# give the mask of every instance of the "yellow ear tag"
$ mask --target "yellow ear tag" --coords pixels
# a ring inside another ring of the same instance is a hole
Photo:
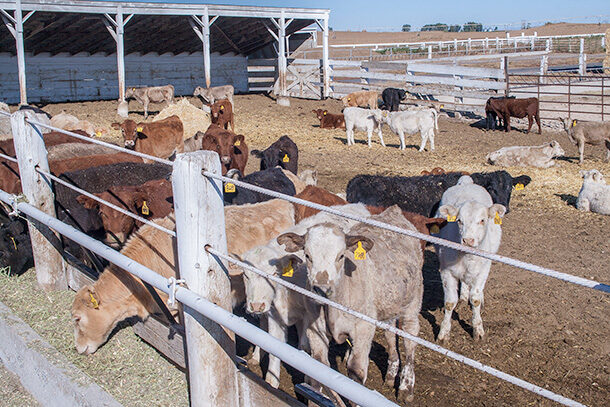
[[[101,137],[102,134],[101,131],[96,131],[95,135],[98,137]]]
[[[225,194],[226,193],[234,193],[236,189],[235,190],[235,185],[232,183],[226,183],[224,187]]]
[[[325,110],[323,113],[324,116],[328,114],[327,113]]]
[[[224,110],[224,105],[221,105],[220,108],[220,110]]]
[[[575,120],[573,120],[572,125],[573,128],[575,126],[577,121]]]
[[[142,132],[143,131],[143,127],[137,127],[136,130],[138,132]]]
[[[135,86],[133,89],[132,87],[132,91],[135,91],[136,90]]]
[[[141,213],[144,215],[148,215],[150,214],[149,207],[147,205],[146,201],[143,201],[143,204],[141,209]]]
[[[284,163],[288,163],[290,160],[290,159],[286,153],[282,160]]]
[[[99,309],[99,304],[97,300],[95,298],[92,293],[88,293],[90,294],[90,301],[93,306],[95,309]]]
[[[441,231],[440,230],[439,226],[435,224],[436,225],[432,225],[430,229],[430,233],[433,234],[437,234]]]
[[[349,102],[351,99],[352,98],[348,98],[347,101]]]
[[[238,141],[235,141],[234,146],[240,146],[241,143],[240,140],[236,140]]]
[[[454,215],[447,215],[447,221],[450,222],[455,222],[456,220],[456,216]]]
[[[288,265],[283,268],[283,271],[282,276],[285,277],[293,277],[294,271],[292,264],[292,261],[290,261]]]
[[[444,106],[445,105],[440,105],[440,108],[443,108]]]
[[[17,247],[16,242],[14,238],[14,237],[11,236],[10,238],[14,246],[14,249],[17,250]]]
[[[494,223],[498,225],[502,225],[502,218],[500,217],[498,212],[496,212],[494,219]]]
[[[348,339],[350,338],[346,338],[346,341],[350,347],[354,347],[353,346],[350,340]]]
[[[362,246],[362,242],[360,241],[357,242],[357,247],[354,252],[354,256],[355,260],[365,260],[366,258],[366,251]]]
[[[515,185],[515,190],[518,191],[522,190],[524,189],[524,185],[521,183],[519,183]]]

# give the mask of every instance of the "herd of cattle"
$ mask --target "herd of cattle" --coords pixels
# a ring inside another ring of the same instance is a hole
[[[495,254],[501,242],[503,216],[508,212],[512,190],[525,188],[532,180],[527,174],[515,178],[505,171],[466,174],[435,169],[414,177],[358,175],[348,182],[346,193],[333,193],[317,186],[317,171],[299,171],[299,146],[288,136],[281,137],[264,150],[249,151],[244,135],[234,133],[233,89],[229,86],[195,90],[209,104],[212,123],[207,130],[184,140],[184,126],[178,115],[150,122],[127,120],[112,125],[122,132],[125,148],[167,159],[185,151],[210,150],[218,152],[224,176],[338,209],[357,217],[380,221],[408,230],[437,236]],[[373,318],[394,323],[409,333],[417,336],[423,292],[422,269],[426,242],[277,199],[225,182],[224,187],[225,215],[228,250],[233,257],[313,291]],[[52,173],[80,188],[169,229],[174,229],[171,167],[100,146],[80,143],[62,132],[43,133]],[[372,325],[312,301],[250,271],[230,265],[232,304],[256,315],[272,335],[286,341],[288,326],[297,326],[299,347],[327,365],[330,340],[353,344],[346,363],[350,376],[364,383],[367,377],[368,359],[375,330]],[[79,353],[92,354],[103,344],[120,321],[133,315],[143,319],[163,312],[140,281],[65,238],[64,249],[101,273],[95,284],[81,288],[72,306],[76,347]],[[136,261],[168,277],[176,275],[173,237],[116,211],[59,183],[54,184],[57,218],[117,248]],[[354,129],[367,130],[369,147],[375,130],[384,146],[381,128],[385,122],[400,138],[400,149],[405,149],[405,134],[422,133],[420,152],[428,141],[434,150],[434,130],[438,128],[438,112],[433,107],[399,111],[405,91],[387,88],[382,94],[383,109],[378,109],[377,92],[356,92],[343,98],[343,115],[317,109],[321,128],[346,128],[348,144],[353,144]],[[484,300],[483,291],[492,264],[489,260],[437,246],[445,302],[438,340],[449,339],[452,312],[460,298],[471,305],[473,334],[476,340],[485,336],[480,310]],[[0,229],[0,263],[19,274],[33,265],[26,223],[6,217]],[[552,158],[564,154],[557,141],[538,146],[508,147],[489,154],[487,160],[495,165],[548,167],[554,165]],[[389,355],[386,383],[392,386],[399,375],[399,399],[409,400],[413,398],[415,344],[404,340],[405,359],[401,365],[394,334],[386,333]],[[530,128],[535,118],[540,129],[537,99],[491,98],[486,107],[490,127],[495,128],[497,118],[509,130],[511,116],[530,118]],[[584,181],[577,203],[578,208],[610,215],[610,188],[599,171],[582,171]],[[605,144],[610,157],[610,124],[565,122],[566,132],[582,153],[584,144]],[[13,194],[21,193],[18,165],[3,159],[0,168],[0,189]],[[127,93],[143,104],[146,115],[149,102],[172,101],[173,89],[131,89]],[[37,120],[47,120],[59,128],[59,119],[68,122],[71,130],[92,136],[99,130],[67,119],[64,113],[53,117],[36,108]],[[275,387],[279,385],[280,361],[270,355],[266,380]],[[249,155],[260,159],[260,171],[244,174]],[[0,153],[15,156],[13,140],[0,141]]]

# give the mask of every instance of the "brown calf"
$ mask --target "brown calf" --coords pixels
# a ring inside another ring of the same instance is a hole
[[[541,129],[539,113],[539,102],[537,98],[516,99],[510,98],[499,99],[491,98],[487,101],[486,108],[487,112],[492,112],[503,119],[506,132],[510,131],[510,116],[520,118],[528,117],[528,134],[535,120],[539,128],[539,134],[541,134]]]
[[[202,140],[202,150],[216,151],[220,157],[222,172],[224,176],[229,169],[238,169],[243,176],[248,157],[248,148],[243,135],[238,135],[228,130],[223,129],[215,124],[211,124],[203,135]],[[202,135],[199,131],[196,136],[200,138]]]
[[[324,128],[328,129],[335,128],[345,129],[345,122],[343,114],[331,114],[326,110],[320,109],[312,110],[313,113],[315,113],[320,121],[320,128]]]
[[[344,107],[368,107],[372,109],[378,109],[378,93],[375,91],[357,91],[350,94],[341,98],[343,103]]]
[[[234,117],[232,105],[229,100],[224,99],[218,101],[211,105],[211,119],[212,123],[217,124],[220,128],[228,129],[229,123],[233,132],[234,132]]]
[[[430,235],[432,229],[434,225],[438,226],[439,228],[445,225],[447,221],[443,218],[429,218],[419,214],[412,212],[402,211],[404,217],[410,222],[414,225],[418,232],[423,234]],[[367,205],[366,207],[372,215],[376,215],[388,209],[384,207],[371,206]],[[422,251],[424,250],[427,242],[423,240],[420,240]]]
[[[182,122],[178,116],[172,115],[165,119],[149,123],[137,123],[132,120],[126,120],[122,123],[113,123],[112,127],[116,129],[121,129],[125,142],[125,148],[133,149],[138,152],[162,158],[170,158],[173,154],[183,152],[184,148],[183,131],[183,126]],[[148,163],[151,160],[143,160]]]
[[[0,157],[0,189],[12,194],[17,194],[21,192],[21,184],[19,176],[18,164]],[[57,145],[77,141],[74,137],[58,132],[50,132],[43,135],[44,142],[47,148]],[[0,141],[0,153],[13,157],[16,156],[13,139],[9,139]],[[73,131],[76,133],[87,137],[87,134],[81,131]]]
[[[119,186],[113,187],[104,192],[94,194],[98,197],[115,205],[138,215],[146,219],[154,219],[164,217],[173,211],[172,186],[170,181],[163,179],[149,181],[141,185],[133,186]],[[100,213],[106,233],[106,239],[105,243],[122,245],[135,227],[140,227],[143,223],[94,200],[81,194],[76,200],[87,209],[98,209]]]
[[[327,206],[340,205],[347,204],[347,201],[336,195],[322,188],[316,186],[308,185],[303,191],[294,197],[302,199],[312,202]],[[301,220],[317,214],[319,211],[315,209],[294,203],[295,209],[295,222],[300,222]]]

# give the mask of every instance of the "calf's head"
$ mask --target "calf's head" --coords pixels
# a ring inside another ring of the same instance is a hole
[[[565,152],[557,141],[554,140],[549,143],[549,147],[551,151],[551,157],[561,157],[565,155]]]
[[[143,125],[132,120],[126,120],[122,123],[112,123],[111,127],[115,129],[120,129],[122,133],[124,140],[124,147],[130,149],[134,149],[138,139],[146,139],[147,137],[144,131]]]
[[[468,201],[460,207],[455,207],[451,205],[444,205],[439,208],[439,213],[450,222],[456,221],[459,228],[462,244],[470,247],[477,248],[485,238],[491,225],[499,227],[506,212],[506,208],[502,205],[498,204],[494,204],[489,207],[474,201]]]
[[[227,131],[219,134],[206,134],[203,139],[202,144],[202,149],[207,150],[214,151],[218,153],[221,162],[222,174],[225,175],[232,163],[234,149],[236,144],[239,145],[244,142],[245,138],[243,135],[237,135]]]
[[[225,116],[228,115],[227,110],[229,108],[227,104],[231,103],[227,101],[222,100],[224,101],[218,101],[211,105],[211,116],[213,123],[217,122],[220,118]]]
[[[595,170],[584,171],[586,170],[581,170],[580,173],[581,177],[586,181],[605,185],[606,183],[602,173],[600,171],[593,169]]]
[[[0,228],[0,268],[9,267],[10,274],[15,275],[19,275],[23,273],[33,266],[33,257],[30,239],[25,226],[21,220],[12,220],[4,224]]]
[[[327,296],[331,296],[335,287],[339,284],[344,273],[347,251],[353,252],[360,244],[367,253],[373,246],[373,242],[364,236],[354,235],[346,235],[336,226],[328,223],[311,227],[303,236],[293,233],[286,233],[279,236],[276,241],[281,245],[285,245],[286,251],[291,252],[303,251],[308,272],[309,284],[317,291]]]
[[[243,276],[246,295],[246,311],[251,314],[259,315],[268,313],[272,306],[276,293],[276,284],[273,282],[249,270],[244,270]],[[260,248],[255,251],[253,256],[245,255],[244,261],[272,275],[279,276],[290,274],[291,278],[295,272],[299,267],[303,267],[302,260],[295,255],[290,254],[279,258],[272,252],[266,253],[266,248]],[[263,259],[265,261],[255,261]]]

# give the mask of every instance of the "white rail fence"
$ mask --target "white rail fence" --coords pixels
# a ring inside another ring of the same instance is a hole
[[[56,219],[48,205],[38,203],[37,194],[51,194],[49,178],[56,180],[49,172],[43,140],[35,126],[49,127],[31,119],[28,112],[17,112],[12,115],[13,132],[15,145],[30,143],[30,150],[39,154],[28,155],[22,148],[17,148],[19,166],[26,200],[0,191],[0,200],[12,206],[14,211],[22,212],[50,229],[43,233],[46,245],[53,240],[51,229],[67,237],[161,290],[185,305],[185,321],[192,405],[239,405],[238,394],[247,384],[237,376],[233,332],[253,343],[343,396],[362,406],[396,405],[376,392],[369,390],[231,314],[228,310],[229,284],[221,259],[249,269],[323,304],[340,309],[366,321],[449,357],[564,405],[578,406],[582,404],[507,374],[395,328],[303,289],[236,261],[227,255],[222,190],[222,181],[231,182],[239,186],[345,217],[350,218],[398,233],[480,256],[610,294],[610,286],[491,253],[484,252],[431,236],[405,230],[373,220],[356,218],[337,210],[220,176],[220,163],[216,153],[204,151],[179,155],[174,163],[151,156],[139,155],[174,167],[172,181],[174,193],[179,272],[189,288],[177,287],[174,279],[167,280],[163,277]],[[44,268],[44,263],[49,259],[34,251],[37,274],[51,273],[56,279],[61,273],[61,264]],[[126,151],[122,148],[61,130],[64,134],[105,145],[118,151]],[[223,400],[215,399],[220,388],[225,396]],[[31,188],[26,186],[25,174],[31,178]]]
[[[523,35],[511,37],[508,32],[505,37],[470,38],[461,40],[414,42],[367,43],[351,44],[333,44],[329,45],[331,59],[345,59],[349,60],[362,59],[376,60],[437,58],[470,55],[524,52],[548,49],[552,52],[565,53],[584,53],[588,54],[603,53],[606,45],[604,33],[566,35],[554,36]],[[322,47],[317,45],[311,49],[296,50],[291,56],[301,58],[320,58]]]

